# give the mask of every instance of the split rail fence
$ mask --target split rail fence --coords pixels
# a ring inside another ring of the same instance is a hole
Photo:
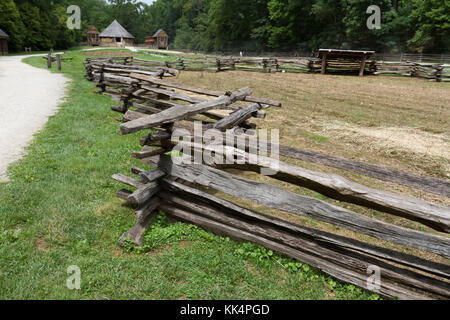
[[[179,70],[190,71],[206,71],[217,72],[235,70],[273,73],[277,72],[288,73],[320,73],[322,66],[322,60],[318,58],[260,58],[210,57],[192,58],[184,57],[162,63],[169,67]],[[382,74],[399,75],[422,78],[438,82],[446,82],[450,81],[450,65],[445,64],[410,62],[389,62],[385,61],[369,60],[365,65],[364,74],[380,75]],[[358,61],[341,59],[327,60],[327,72],[333,74],[333,73],[344,74],[358,74],[360,71],[360,62]],[[156,66],[161,63],[155,62]]]
[[[176,75],[178,71],[203,71],[218,72],[235,70],[273,73],[277,72],[302,73],[320,73],[322,66],[321,59],[313,58],[282,59],[276,58],[213,58],[209,57],[199,58],[179,58],[175,60],[165,62],[141,59],[130,57],[124,57],[116,61],[122,61],[128,70],[140,70],[140,72],[150,71],[163,68],[166,72],[172,75]],[[450,65],[406,62],[388,62],[371,60],[366,63],[364,74],[383,75],[381,74],[399,75],[423,78],[431,81],[444,82],[450,81]],[[331,73],[348,74],[358,74],[360,71],[360,63],[356,61],[346,60],[327,60],[327,72]],[[93,67],[92,71],[98,71],[101,62],[112,64],[115,62],[114,58],[107,58],[103,59],[88,59],[87,63]],[[105,67],[111,69],[111,65]]]
[[[134,177],[116,173],[112,178],[130,187],[118,191],[116,195],[135,208],[136,224],[119,239],[120,244],[127,238],[142,246],[143,233],[160,210],[173,219],[194,224],[218,234],[242,241],[253,242],[310,265],[340,280],[365,288],[369,269],[375,266],[380,270],[380,284],[376,292],[385,297],[405,299],[450,299],[450,265],[426,259],[416,252],[427,252],[450,259],[450,207],[365,186],[338,175],[309,170],[262,154],[252,159],[252,139],[256,139],[261,152],[266,142],[249,130],[257,128],[252,118],[266,118],[264,110],[270,107],[282,107],[279,102],[252,96],[252,90],[246,87],[232,92],[221,92],[192,87],[161,78],[175,74],[170,66],[164,65],[149,67],[136,58],[131,66],[129,58],[109,58],[109,60],[86,60],[87,79],[97,82],[96,86],[121,103],[111,109],[122,114],[120,129],[121,134],[142,133],[139,141],[142,148],[131,155],[154,170],[131,167]],[[279,150],[279,154],[284,157],[318,163],[450,197],[450,182],[438,179],[418,176],[379,166],[301,149],[267,143],[268,150]],[[248,171],[259,173],[261,169],[273,170],[271,178],[312,190],[332,199],[358,205],[415,221],[434,230],[433,232],[415,230],[395,225],[315,198],[304,196],[270,184],[244,178],[239,172]],[[217,196],[216,192],[226,194],[240,203],[237,199],[246,200],[274,210],[323,222],[413,250],[413,254],[290,222],[277,217],[261,213]],[[215,128],[224,137],[232,138],[226,145],[220,142],[210,143],[202,139],[204,130]],[[192,155],[196,152],[212,154],[210,161],[192,162]],[[181,162],[169,155],[175,146],[184,151]],[[204,120],[201,127],[192,124],[193,120]],[[224,164],[227,157],[237,160],[232,164]]]
[[[60,57],[64,54],[56,53],[58,54],[53,54],[53,51],[51,51],[46,56],[41,57],[47,61],[47,67],[50,69],[52,66],[52,62],[56,62],[58,70],[61,71],[62,69],[62,62],[65,61],[69,61],[73,59],[69,57]],[[30,54],[31,52],[31,48],[29,48],[30,50]]]

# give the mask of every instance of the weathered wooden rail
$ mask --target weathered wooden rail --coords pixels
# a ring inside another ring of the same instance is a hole
[[[207,71],[216,72],[236,70],[272,73],[276,72],[301,73],[321,73],[322,61],[320,58],[257,58],[225,57],[202,57],[198,58],[178,57],[176,60],[162,62],[153,62],[156,64],[162,64],[179,70],[190,71]],[[378,61],[373,59],[366,62],[364,69],[364,74],[383,75],[399,75],[423,78],[432,81],[442,82],[450,81],[450,65],[413,62],[408,61],[396,62],[392,62]],[[347,74],[357,74],[361,71],[360,63],[351,60],[339,59],[327,59],[326,64],[328,73]]]
[[[63,54],[59,53],[53,54],[53,51],[52,51],[47,54],[47,56],[46,56],[41,57],[47,61],[47,67],[50,69],[52,66],[52,62],[56,62],[58,70],[61,71],[62,69],[62,62],[65,61],[70,61],[73,59],[70,57],[62,57]],[[31,48],[29,48],[30,50],[31,53]]]
[[[322,62],[320,58],[236,58],[232,57],[224,58],[219,57],[215,58],[210,57],[198,58],[179,58],[175,60],[162,62],[129,57],[122,57],[118,58],[88,59],[86,61],[88,72],[88,77],[91,77],[91,72],[98,71],[103,62],[107,70],[116,69],[115,73],[124,73],[122,69],[128,69],[132,72],[134,70],[143,74],[150,74],[149,72],[163,68],[168,72],[165,76],[174,75],[179,71],[203,71],[218,72],[235,70],[271,73],[281,72],[296,73],[320,73],[322,68]],[[450,65],[409,62],[389,62],[370,60],[365,65],[364,74],[383,75],[398,75],[423,78],[431,81],[444,82],[450,81]],[[361,67],[359,63],[350,60],[336,59],[327,59],[326,64],[328,73],[345,74],[358,74]],[[115,64],[122,64],[120,68]]]
[[[375,75],[391,74],[423,78],[431,81],[444,82],[450,81],[450,65],[436,64],[425,63],[409,62],[386,62],[380,61],[376,63],[376,68]]]
[[[381,282],[376,292],[384,296],[405,299],[450,299],[450,265],[425,259],[422,251],[450,259],[450,208],[422,200],[368,187],[335,175],[308,170],[263,154],[253,157],[254,143],[261,148],[266,143],[247,128],[256,128],[251,118],[265,118],[264,108],[281,107],[280,102],[251,96],[251,88],[242,88],[233,92],[220,92],[197,88],[161,79],[165,75],[171,75],[172,66],[165,65],[151,66],[139,60],[142,70],[128,60],[122,68],[107,65],[118,61],[103,62],[101,69],[86,64],[87,78],[96,81],[102,92],[110,94],[122,103],[111,108],[123,114],[120,130],[121,134],[145,133],[139,140],[142,149],[131,154],[143,164],[155,169],[130,168],[135,177],[119,174],[113,175],[114,179],[132,188],[119,190],[116,195],[135,208],[137,223],[119,239],[120,244],[128,237],[137,245],[142,245],[143,233],[160,210],[174,219],[192,223],[211,231],[237,240],[254,242],[313,266],[338,279],[365,288],[369,267],[377,266],[380,270]],[[412,175],[383,167],[284,146],[267,144],[268,150],[279,150],[280,156],[314,162],[401,184],[446,196],[450,194],[449,181]],[[434,231],[420,231],[398,226],[318,199],[304,196],[270,184],[244,178],[239,172],[248,171],[261,172],[261,168],[272,172],[271,178],[315,191],[329,198],[366,207],[421,223]],[[257,212],[213,195],[216,192],[227,194],[240,203],[240,199],[296,216],[305,217],[330,224],[339,229],[348,230],[407,248],[412,254],[309,227]],[[204,135],[212,127],[221,138],[229,137],[228,143],[205,140]],[[183,163],[169,154],[175,147],[183,152]],[[193,162],[191,156],[197,154],[208,155],[199,163]],[[192,125],[192,120],[203,120],[202,125]],[[225,158],[237,160],[227,165]]]

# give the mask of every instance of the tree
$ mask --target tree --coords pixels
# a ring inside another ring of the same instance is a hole
[[[417,27],[413,38],[408,43],[411,49],[421,52],[444,52],[450,50],[450,1],[446,0],[413,0],[414,9],[411,15],[413,22]]]
[[[346,4],[344,8],[345,14],[343,20],[345,28],[345,39],[342,45],[343,48],[354,49],[370,49],[378,51],[383,51],[387,45],[386,44],[386,37],[390,32],[390,24],[395,16],[395,10],[393,10],[391,0],[380,0],[376,1],[372,0],[343,0]],[[366,22],[369,16],[366,12],[367,8],[372,5],[379,5],[382,14],[381,29],[370,30],[367,26]]]
[[[23,43],[25,35],[25,27],[22,22],[22,18],[18,9],[14,1],[12,0],[2,0],[0,3],[0,28],[10,36],[9,41],[9,47],[10,51],[16,51],[23,50]]]
[[[295,50],[303,53],[323,47],[355,49],[369,49],[379,51],[398,51],[441,52],[450,51],[450,0],[157,0],[149,6],[137,0],[0,0],[0,27],[10,35],[10,51],[23,50],[23,46],[30,46],[38,50],[53,48],[63,49],[86,40],[86,30],[93,24],[101,31],[116,19],[131,33],[135,36],[138,43],[161,28],[168,33],[171,43],[180,48],[205,51],[230,51]],[[81,7],[82,30],[69,30],[66,26],[67,15],[66,8],[71,4]],[[366,11],[370,5],[378,5],[382,12],[382,23],[380,30],[368,30],[366,23],[369,16]]]
[[[208,20],[208,15],[210,0],[186,0],[182,9],[182,15],[176,22],[176,34],[174,42],[175,47],[202,51],[206,49],[205,39]]]
[[[313,1],[305,0],[270,0],[268,3],[268,21],[267,30],[269,35],[268,40],[268,46],[275,49],[289,50],[294,49],[305,50],[309,50],[307,43],[313,33],[314,25],[314,17],[312,14]]]

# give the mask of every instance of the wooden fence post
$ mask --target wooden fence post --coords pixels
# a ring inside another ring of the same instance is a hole
[[[59,71],[63,70],[62,69],[61,62],[61,55],[59,54],[56,55],[57,66]]]
[[[105,92],[106,90],[106,84],[104,82],[104,68],[105,68],[104,64],[101,65],[100,74],[99,87],[101,88],[101,92]]]
[[[443,66],[441,65],[435,65],[434,67],[436,71],[435,74],[436,83],[437,82],[441,82],[442,74],[443,70]]]
[[[321,74],[326,74],[326,70],[327,60],[326,61],[327,55],[324,53],[322,57],[322,63]]]
[[[50,70],[52,62],[51,60],[52,58],[51,56],[51,52],[49,52],[47,58],[47,65]]]
[[[364,76],[364,72],[366,63],[366,55],[364,55],[361,61],[359,76]]]
[[[221,61],[219,58],[216,60],[217,66],[217,72],[220,72],[221,70]]]

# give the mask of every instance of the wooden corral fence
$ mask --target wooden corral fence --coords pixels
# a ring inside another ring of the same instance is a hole
[[[321,73],[326,74],[328,67],[332,67],[345,70],[346,69],[352,70],[357,69],[360,76],[364,76],[366,70],[367,61],[373,56],[375,52],[373,51],[348,50],[334,49],[320,49],[318,55],[322,62]]]
[[[206,71],[217,72],[235,70],[273,73],[277,72],[288,73],[320,73],[323,66],[321,58],[262,58],[220,57],[205,57],[194,58],[184,57],[162,63],[148,60],[147,64],[162,64],[174,69],[188,71]],[[361,63],[359,62],[347,59],[326,59],[326,69],[328,73],[335,74],[358,74],[371,75],[394,74],[423,78],[431,81],[444,82],[450,81],[450,68],[448,64],[436,64],[412,62],[391,62],[379,61],[372,59],[366,61],[363,71],[361,73]]]
[[[97,86],[102,93],[110,95],[113,100],[120,102],[120,106],[115,107],[118,112],[127,111],[135,93],[139,81],[129,77],[131,73],[138,74],[147,75],[160,78],[173,76],[179,74],[178,70],[166,67],[164,63],[154,63],[151,60],[149,64],[142,60],[131,57],[111,57],[109,58],[89,58],[85,60],[86,79],[97,82]],[[123,84],[127,84],[126,88]]]
[[[293,59],[275,58],[219,58],[213,57],[191,58],[179,58],[175,60],[162,62],[160,61],[148,60],[131,57],[121,57],[117,62],[127,65],[127,68],[132,69],[132,65],[146,72],[145,68],[167,68],[173,76],[178,71],[204,71],[219,72],[235,70],[273,73],[277,72],[302,73],[320,73],[322,69],[322,60],[318,58],[297,58]],[[408,62],[386,62],[382,61],[368,60],[365,65],[364,70],[364,74],[369,74],[380,75],[384,74],[399,75],[423,78],[432,81],[450,81],[450,65],[445,65]],[[358,62],[342,59],[337,60],[327,59],[326,64],[326,69],[328,73],[350,74],[358,74],[361,70],[361,64]],[[92,62],[98,69],[100,64],[105,61],[114,64],[114,58],[105,58],[103,59],[87,59],[86,64]]]
[[[376,64],[376,71],[373,73],[376,75],[388,74],[395,75],[393,74],[399,75],[423,78],[431,81],[444,82],[450,82],[450,65],[442,64],[419,63],[413,62],[391,62],[377,61]]]
[[[338,175],[309,170],[283,161],[279,161],[263,153],[266,142],[249,130],[257,128],[252,118],[265,118],[265,108],[282,106],[279,102],[252,96],[250,87],[230,92],[221,92],[193,87],[161,79],[162,75],[172,75],[167,66],[160,66],[153,70],[130,68],[131,59],[122,57],[101,60],[98,65],[92,60],[86,61],[87,78],[97,82],[97,87],[122,102],[120,106],[113,106],[112,110],[122,113],[120,129],[121,134],[143,133],[139,140],[142,149],[131,155],[155,170],[149,170],[133,167],[131,171],[135,177],[119,174],[113,175],[114,179],[132,188],[119,190],[116,195],[135,208],[137,223],[119,239],[120,244],[128,237],[137,245],[142,245],[143,233],[161,209],[171,218],[194,224],[218,234],[238,240],[253,242],[308,264],[342,281],[367,289],[368,270],[380,269],[379,289],[372,289],[383,296],[404,299],[450,299],[450,265],[429,260],[417,254],[418,250],[438,255],[446,259],[450,258],[450,208],[414,198],[361,185]],[[385,181],[390,181],[449,197],[450,185],[448,181],[409,174],[384,167],[285,146],[267,143],[267,151],[277,150],[284,157],[312,162],[362,174]],[[249,171],[259,173],[261,169],[272,170],[271,178],[315,191],[329,198],[366,207],[421,223],[437,232],[420,231],[398,226],[318,199],[301,195],[273,185],[245,178],[238,172]],[[258,212],[213,195],[214,191],[227,194],[233,199],[243,199],[268,208],[315,220],[394,244],[414,249],[412,254],[290,222],[283,219]],[[218,134],[229,138],[227,145],[221,142],[209,143],[202,138],[204,131],[213,127]],[[181,163],[167,154],[176,146],[185,153]],[[209,161],[193,162],[191,157],[195,152],[210,153]],[[231,164],[223,164],[226,157],[237,160]],[[201,126],[192,125],[192,120],[204,120]],[[252,155],[256,144],[259,154],[255,160]],[[118,62],[127,62],[119,67],[108,66]]]
[[[375,59],[380,61],[403,62],[407,62],[407,61],[420,63],[445,64],[450,63],[450,54],[423,54],[399,53],[395,54],[387,53],[375,53]]]
[[[62,62],[65,61],[69,61],[73,59],[69,57],[62,57],[63,54],[57,53],[58,54],[53,54],[53,51],[52,51],[47,54],[47,56],[46,56],[41,57],[47,61],[47,67],[50,69],[52,67],[52,63],[55,62],[57,63],[57,67],[61,72],[62,68]]]

